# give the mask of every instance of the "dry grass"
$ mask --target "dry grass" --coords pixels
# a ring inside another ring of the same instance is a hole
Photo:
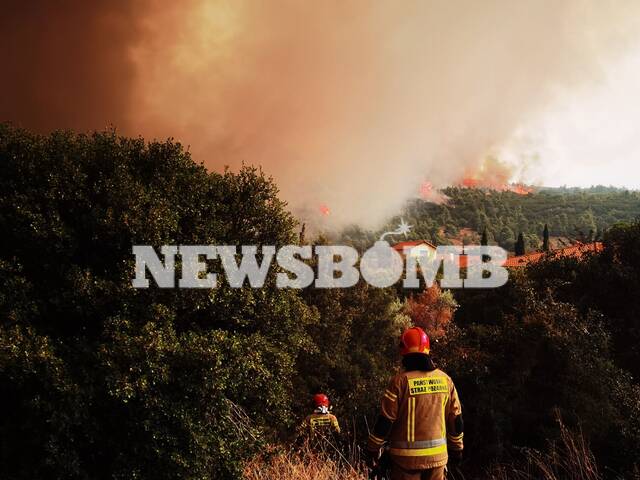
[[[536,450],[525,450],[525,459],[523,467],[517,467],[511,464],[507,465],[497,465],[491,472],[488,478],[493,480],[600,480],[602,476],[599,471],[595,458],[582,432],[571,432],[558,417],[561,435],[559,441],[552,443],[547,452],[540,452]]]
[[[349,458],[334,450],[332,445],[325,449],[314,449],[306,442],[302,447],[294,450],[273,452],[267,455],[255,458],[246,465],[243,477],[247,480],[270,480],[275,479],[286,480],[367,480],[367,472],[364,464],[360,461]]]
[[[494,465],[486,475],[466,475],[456,468],[450,472],[448,478],[455,480],[476,480],[480,478],[487,480],[599,480],[603,478],[598,469],[596,461],[582,432],[572,432],[558,419],[560,430],[560,440],[550,444],[546,452],[529,449],[523,450],[523,459],[516,463]],[[246,465],[244,479],[249,480],[363,480],[367,479],[367,471],[357,452],[357,448],[349,447],[346,455],[328,441],[324,449],[314,449],[307,442],[300,447],[287,450],[277,450],[255,458]]]

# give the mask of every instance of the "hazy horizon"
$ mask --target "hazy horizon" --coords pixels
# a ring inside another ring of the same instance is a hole
[[[336,227],[355,222],[372,226],[380,223],[428,183],[435,189],[467,180],[496,187],[510,182],[554,186],[612,185],[640,189],[640,111],[633,102],[640,94],[640,4],[629,1],[610,3],[583,0],[514,2],[504,0],[445,2],[436,1],[316,3],[284,2],[270,3],[191,0],[177,5],[150,0],[133,3],[120,0],[101,5],[73,0],[67,9],[10,1],[0,22],[0,59],[7,69],[0,82],[7,97],[0,107],[0,118],[40,132],[56,128],[103,129],[112,123],[122,134],[150,139],[172,137],[189,147],[195,160],[216,171],[245,164],[261,165],[278,182],[283,196],[301,216],[312,221],[326,206]]]

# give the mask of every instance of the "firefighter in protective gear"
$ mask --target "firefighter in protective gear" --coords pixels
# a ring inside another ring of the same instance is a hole
[[[387,449],[392,461],[391,480],[444,480],[446,462],[456,463],[461,460],[463,447],[463,425],[460,400],[452,380],[447,374],[435,367],[429,354],[430,350],[429,338],[420,327],[411,327],[402,334],[400,346],[404,370],[392,378],[382,397],[381,411],[367,444],[371,464],[375,465],[383,447]]]
[[[329,412],[329,398],[324,393],[317,393],[313,399],[315,407],[313,413],[307,417],[305,421],[310,433],[316,433],[322,431],[331,431],[336,433],[340,433],[340,428],[337,418]]]

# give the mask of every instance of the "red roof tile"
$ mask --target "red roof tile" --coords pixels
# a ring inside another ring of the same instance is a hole
[[[400,253],[403,253],[405,247],[414,247],[418,246],[425,245],[435,250],[437,247],[430,242],[425,240],[416,240],[414,241],[407,241],[401,242],[394,244],[392,248]]]
[[[550,253],[557,256],[567,256],[579,258],[585,253],[591,251],[597,252],[602,251],[604,245],[600,242],[587,243],[589,244],[577,243],[568,247],[554,250]],[[503,265],[506,267],[518,267],[539,261],[544,257],[545,253],[543,252],[532,253],[508,258]]]

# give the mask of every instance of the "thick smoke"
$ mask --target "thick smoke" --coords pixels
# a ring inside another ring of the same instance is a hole
[[[58,30],[76,24],[76,32],[48,45],[57,36],[51,28],[38,34],[35,60],[20,60],[20,75],[29,82],[25,87],[18,78],[12,85],[18,94],[7,112],[37,111],[43,114],[24,118],[38,127],[67,126],[96,129],[110,121],[127,133],[163,138],[171,136],[189,145],[194,157],[213,169],[255,163],[274,176],[292,207],[304,220],[341,225],[354,221],[371,227],[392,213],[427,180],[436,187],[456,182],[478,169],[485,156],[509,139],[519,126],[569,90],[598,80],[601,69],[630,47],[640,4],[570,0],[518,2],[502,0],[448,2],[442,1],[371,2],[367,0],[312,2],[196,1],[186,2],[149,2],[133,11],[123,6],[88,7],[57,12]],[[65,80],[83,87],[72,102],[60,102],[59,98],[73,97]],[[90,41],[65,53],[65,45],[86,37]],[[327,205],[332,213],[327,217],[320,215],[319,205]],[[16,35],[29,45],[30,36],[16,29]],[[116,33],[112,38],[101,38],[109,28]],[[44,77],[53,71],[52,84]]]
[[[127,130],[126,119],[130,113],[132,88],[134,84],[136,67],[129,53],[130,46],[140,41],[137,17],[142,13],[141,5],[125,0],[95,1],[65,0],[53,2],[41,1],[5,0],[0,5],[0,121],[7,121],[42,132],[54,129],[71,128],[79,130],[104,129],[111,125],[121,130]]]

